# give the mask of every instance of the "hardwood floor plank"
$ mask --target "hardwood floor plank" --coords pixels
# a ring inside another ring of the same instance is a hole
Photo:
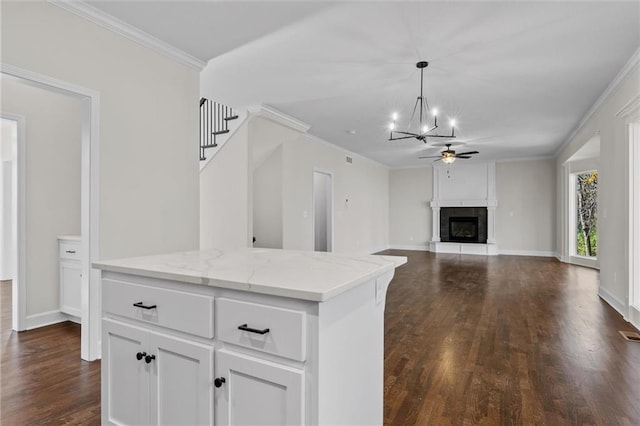
[[[2,348],[0,367],[0,425],[38,425],[43,424],[100,425],[100,362],[85,362],[80,359],[80,325],[70,322],[66,322],[19,333],[11,331],[11,283],[2,281],[0,285],[1,330]]]
[[[385,320],[384,425],[640,425],[640,344],[624,341],[617,330],[633,330],[617,313],[597,296],[599,274],[595,270],[560,263],[554,259],[510,256],[488,257],[391,250],[384,253],[408,256],[409,262],[397,270],[387,294]],[[79,359],[80,344],[79,325],[65,323],[21,333],[11,333],[10,282],[1,282],[0,327],[2,358],[0,368],[0,423],[4,425],[65,424],[92,425],[100,423],[100,362],[86,363]]]
[[[409,256],[409,262],[397,270],[387,295],[385,334],[385,378],[394,384],[385,387],[385,424],[399,425],[484,424],[490,425],[640,424],[640,345],[627,343],[617,335],[618,331],[633,329],[615,311],[597,296],[599,275],[596,270],[560,263],[554,259],[510,256],[486,257],[389,250],[383,253]]]

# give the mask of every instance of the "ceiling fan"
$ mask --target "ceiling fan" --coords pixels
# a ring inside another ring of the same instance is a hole
[[[451,144],[446,144],[447,149],[442,151],[441,151],[440,155],[434,156],[429,156],[419,157],[419,159],[438,158],[434,161],[438,161],[442,160],[444,163],[449,164],[453,163],[457,158],[466,159],[470,159],[472,154],[478,154],[480,151],[469,151],[456,154],[456,151],[450,149]]]

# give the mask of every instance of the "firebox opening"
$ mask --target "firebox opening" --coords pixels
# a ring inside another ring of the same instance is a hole
[[[440,217],[440,234],[442,242],[479,243],[483,244],[487,242],[487,207],[442,207]]]

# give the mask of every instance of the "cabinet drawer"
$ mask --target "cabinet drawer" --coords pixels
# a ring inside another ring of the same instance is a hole
[[[61,259],[80,260],[80,242],[70,241],[59,241],[59,255]]]
[[[212,339],[214,335],[213,312],[213,297],[142,285],[109,279],[103,279],[103,312],[118,315],[158,325],[164,327]],[[142,306],[133,306],[137,304]]]
[[[306,360],[306,316],[305,312],[223,298],[216,299],[217,325],[217,335],[222,341],[291,359],[302,361]]]

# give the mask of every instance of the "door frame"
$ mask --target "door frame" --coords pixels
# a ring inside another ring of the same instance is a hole
[[[330,231],[327,236],[327,252],[334,252],[334,216],[335,212],[334,203],[334,186],[333,173],[328,171],[316,168],[313,168],[312,175],[312,245],[311,250],[315,252],[315,204],[316,196],[315,192],[316,174],[321,174],[326,175],[330,178],[329,194],[327,198],[330,202],[330,213],[328,216],[328,220],[330,227]]]
[[[25,141],[26,118],[21,115],[9,113],[3,111],[0,115],[2,119],[6,119],[16,122],[17,126],[16,138],[12,143],[11,197],[12,197],[11,205],[12,253],[12,329],[16,331],[26,330],[26,295],[25,282],[26,268],[25,259],[26,255],[25,211],[25,150],[26,152]]]
[[[99,135],[100,95],[98,91],[93,90],[48,76],[7,64],[0,64],[0,73],[9,78],[16,78],[37,87],[75,97],[81,99],[81,247],[82,251],[81,264],[82,277],[81,282],[81,358],[90,361],[100,358],[100,271],[91,268],[91,263],[99,259]],[[19,259],[17,291],[20,299],[18,304],[23,310],[18,309],[19,332],[26,327],[26,313],[25,252],[25,205],[26,189],[24,176],[25,162],[24,142],[18,149],[17,167],[19,168],[18,185],[18,222],[22,222],[22,227],[18,226],[16,240],[20,242],[20,251],[15,252]]]
[[[636,328],[640,328],[640,299],[637,306],[636,301],[640,296],[637,291],[640,286],[640,266],[636,263],[640,255],[640,214],[640,198],[638,194],[640,190],[640,94],[638,94],[616,113],[616,117],[622,119],[625,127],[625,135],[628,146],[628,181],[629,185],[628,208],[628,224],[629,228],[628,255],[628,281],[627,308],[625,319],[633,324]]]

